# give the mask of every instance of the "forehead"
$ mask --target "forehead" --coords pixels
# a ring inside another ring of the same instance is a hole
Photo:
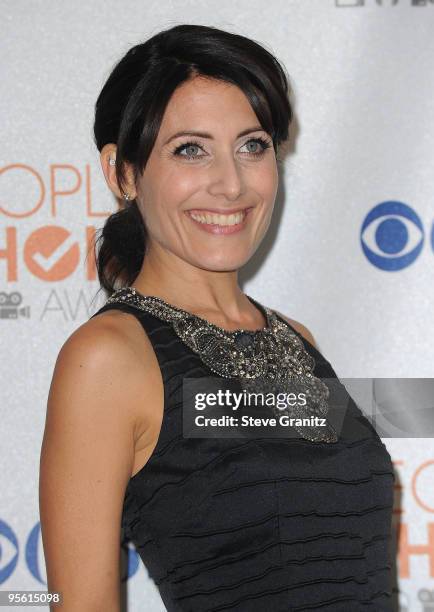
[[[238,130],[240,123],[245,124],[257,123],[257,117],[244,93],[234,84],[223,81],[199,76],[181,84],[174,92],[166,108],[161,125],[160,132],[164,136],[167,132],[174,129],[191,127],[197,129],[204,128],[211,129],[213,125],[221,130],[225,126],[229,127],[233,125]]]

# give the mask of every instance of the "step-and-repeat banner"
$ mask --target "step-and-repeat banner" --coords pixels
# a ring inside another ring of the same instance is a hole
[[[240,275],[244,292],[307,326],[340,378],[372,378],[374,390],[382,388],[382,380],[429,379],[434,371],[434,179],[434,0],[230,0],[191,2],[103,0],[79,5],[65,1],[21,3],[5,0],[1,4],[2,134],[0,177],[0,255],[1,419],[0,590],[46,590],[46,576],[39,522],[38,493],[39,457],[48,392],[56,356],[67,337],[102,305],[94,262],[88,251],[93,235],[118,204],[106,187],[92,133],[94,103],[115,62],[133,45],[179,22],[212,25],[248,36],[264,44],[284,63],[289,75],[295,117],[290,150],[283,163],[273,222],[261,246]],[[434,447],[432,437],[399,436],[399,428],[384,440],[394,462],[397,476],[394,515],[396,555],[396,610],[416,612],[434,611]],[[131,544],[124,545],[123,578],[126,611],[165,610],[157,591]],[[412,419],[413,401],[406,403],[407,418]]]

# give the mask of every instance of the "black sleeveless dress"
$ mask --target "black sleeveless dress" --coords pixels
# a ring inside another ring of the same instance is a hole
[[[115,292],[94,315],[115,308],[136,316],[151,342],[159,363],[164,386],[164,416],[157,444],[145,466],[130,479],[126,490],[122,519],[123,530],[135,546],[169,612],[282,612],[319,611],[323,612],[392,611],[391,522],[393,499],[394,472],[390,455],[375,430],[353,401],[349,403],[343,427],[335,441],[313,441],[303,438],[185,438],[182,427],[183,379],[216,376],[215,371],[191,345],[192,329],[181,325],[184,321],[207,322],[151,296],[143,296],[129,287]],[[316,377],[338,380],[332,366],[320,353],[279,315],[247,296],[262,312],[270,325],[270,315],[294,340],[294,355],[299,359],[307,356]],[[211,332],[221,332],[225,337],[225,331],[211,324]],[[168,320],[168,311],[181,319]]]

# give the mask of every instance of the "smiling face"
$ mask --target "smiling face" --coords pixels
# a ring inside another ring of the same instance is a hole
[[[278,187],[277,164],[271,136],[263,130],[247,98],[239,88],[229,83],[198,76],[180,85],[175,91],[166,108],[156,141],[143,174],[136,185],[136,199],[144,219],[148,234],[148,243],[145,263],[163,257],[176,257],[188,265],[211,271],[235,271],[249,260],[259,245],[269,226]],[[195,132],[188,136],[179,132]]]

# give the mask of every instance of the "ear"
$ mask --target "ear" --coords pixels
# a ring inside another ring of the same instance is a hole
[[[100,155],[100,161],[106,182],[110,190],[114,193],[117,198],[125,199],[125,194],[127,194],[131,200],[135,198],[137,194],[135,189],[132,170],[128,165],[127,168],[126,177],[128,186],[125,191],[121,191],[116,178],[116,165],[110,162],[110,160],[115,160],[117,148],[115,143],[107,143],[102,149]]]

